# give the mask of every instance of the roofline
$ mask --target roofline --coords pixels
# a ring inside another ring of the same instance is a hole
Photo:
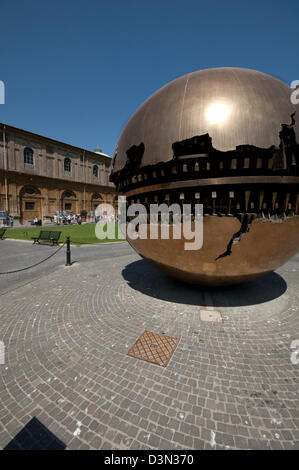
[[[0,126],[16,131],[23,132],[35,137],[41,138],[53,143],[54,144],[58,144],[78,151],[85,152],[90,154],[94,157],[96,156],[100,156],[105,159],[111,161],[111,157],[106,154],[102,153],[93,152],[93,151],[75,146],[71,144],[59,141],[30,131],[12,126],[11,125],[0,122]]]

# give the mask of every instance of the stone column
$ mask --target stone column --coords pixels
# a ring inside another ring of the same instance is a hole
[[[47,162],[46,149],[44,146],[41,151],[41,156],[40,160],[41,160],[40,170],[40,174],[46,176],[47,174]]]
[[[17,186],[15,182],[14,184],[13,182],[9,184],[9,190],[10,200],[9,209],[11,214],[15,219],[19,219],[20,217],[19,211],[18,208]]]
[[[80,177],[79,179],[79,170],[80,164],[78,160],[78,162],[76,161],[74,162],[75,170],[74,175],[75,181],[79,181]]]
[[[43,223],[46,223],[51,221],[51,215],[49,212],[49,199],[48,188],[44,188],[41,190],[42,196],[41,201],[42,207]]]
[[[13,170],[17,169],[16,168],[15,155],[15,145],[13,140],[11,139],[13,138],[9,138],[7,151],[8,159],[8,169]]]

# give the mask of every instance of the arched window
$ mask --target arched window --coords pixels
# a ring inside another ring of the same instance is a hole
[[[66,172],[70,172],[71,170],[71,160],[69,158],[65,158],[64,161],[64,171]]]
[[[27,147],[25,148],[24,149],[24,164],[28,164],[33,165],[33,150],[31,148]]]
[[[36,190],[34,188],[30,187],[26,187],[25,189],[24,187],[24,193],[27,194],[31,194],[29,195],[36,194]]]
[[[98,177],[98,167],[99,166],[95,165],[93,167],[93,175],[96,177]]]
[[[65,191],[63,194],[63,197],[66,198],[70,198],[74,196],[74,195],[73,193],[69,191]]]

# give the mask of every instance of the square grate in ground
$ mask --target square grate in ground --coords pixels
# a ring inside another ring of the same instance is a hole
[[[130,349],[127,354],[130,356],[165,367],[167,366],[173,354],[179,340],[178,339],[164,334],[160,334],[145,330]]]

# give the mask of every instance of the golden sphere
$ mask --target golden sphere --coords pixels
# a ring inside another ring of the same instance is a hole
[[[238,68],[218,68],[198,71],[183,76],[165,85],[142,104],[127,123],[119,139],[114,157],[111,178],[115,183],[119,192],[127,196],[128,204],[139,202],[147,207],[152,203],[181,204],[191,204],[193,217],[196,204],[203,203],[203,244],[200,250],[185,250],[185,239],[140,238],[128,240],[138,253],[168,273],[188,282],[213,285],[231,284],[246,281],[273,270],[285,262],[299,250],[299,172],[299,146],[296,140],[299,130],[299,123],[295,113],[298,106],[291,103],[292,88],[275,78],[255,70]]]

